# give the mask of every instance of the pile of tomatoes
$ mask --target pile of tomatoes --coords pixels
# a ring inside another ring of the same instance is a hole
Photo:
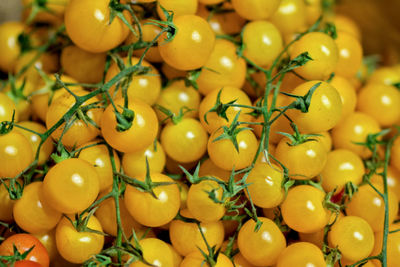
[[[397,126],[400,121],[400,66],[380,66],[363,54],[360,30],[350,18],[335,13],[330,1],[312,0],[24,0],[23,22],[5,22],[0,26],[0,263],[9,266],[133,266],[197,267],[204,266],[230,267],[273,266],[281,267],[370,266],[400,266],[400,239],[398,209],[400,194],[400,139]]]

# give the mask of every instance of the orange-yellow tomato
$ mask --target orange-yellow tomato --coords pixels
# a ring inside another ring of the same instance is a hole
[[[39,233],[48,231],[54,228],[57,224],[61,218],[61,213],[53,208],[43,201],[43,192],[42,188],[43,182],[34,182],[24,187],[24,189],[22,197],[16,201],[13,208],[13,212],[14,218],[19,227],[30,233]]]
[[[357,98],[356,90],[349,80],[341,76],[335,75],[335,77],[331,80],[330,85],[331,85],[336,89],[340,96],[342,104],[342,112],[341,116],[340,121],[344,120],[349,115],[354,112],[355,108],[356,108]]]
[[[158,42],[160,54],[166,63],[179,70],[191,70],[199,68],[205,65],[213,49],[215,40],[215,35],[211,28],[205,19],[195,15],[183,15],[174,19],[175,26],[179,29],[176,35],[172,41],[166,42],[167,34],[162,35]]]
[[[356,75],[357,72],[361,66],[363,53],[362,47],[358,39],[350,34],[343,32],[338,32],[338,37],[334,40],[338,48],[338,52],[339,58],[335,70],[335,74],[350,78]]]
[[[308,111],[309,112],[304,113],[299,110],[289,110],[287,114],[289,115],[302,133],[315,133],[330,130],[338,123],[341,117],[343,104],[338,91],[328,83],[320,81],[310,81],[304,83],[297,87],[292,92],[292,94],[302,96],[306,95],[312,87],[320,83],[313,93]]]
[[[399,122],[400,118],[400,92],[394,86],[376,83],[370,83],[361,90],[358,95],[357,104],[357,109],[362,112],[369,115],[375,119],[382,127],[387,127]]]
[[[24,25],[20,22],[6,22],[0,25],[0,51],[2,51],[2,54],[0,58],[0,70],[7,72],[14,72],[15,65],[17,61],[20,51],[20,46],[18,41],[18,37],[24,30]]]
[[[141,75],[135,75],[129,80],[130,82],[127,89],[127,94],[128,98],[133,99],[138,99],[152,106],[156,101],[160,93],[161,87],[161,79],[159,74],[156,68],[149,63],[144,61],[140,64],[145,67],[149,67],[151,69],[148,73]],[[114,98],[119,98],[123,96],[122,91],[122,84],[128,81],[129,77],[124,77],[114,86],[109,91],[110,95]],[[110,81],[110,80],[120,72],[119,66],[115,63],[110,66],[110,67],[105,77],[106,82]],[[128,58],[124,58],[124,64],[127,66],[125,67],[137,65],[140,58],[132,57],[130,62]]]
[[[302,66],[295,69],[294,71],[298,74],[307,79],[313,80],[314,79],[319,79],[323,80],[328,78],[331,73],[335,70],[337,64],[338,58],[338,49],[336,44],[332,38],[328,35],[324,33],[318,32],[312,32],[305,35],[299,40],[292,45],[291,50],[291,59],[294,59],[302,53],[307,52],[312,59]]]
[[[242,17],[249,20],[259,20],[268,19],[278,8],[282,0],[272,0],[268,1],[262,0],[249,0],[245,1],[239,0],[231,0],[233,7],[238,14]]]
[[[277,10],[270,19],[273,24],[278,28],[282,35],[286,35],[295,33],[303,29],[306,25],[306,3],[302,0],[282,0]]]
[[[110,19],[110,11],[109,2],[106,0],[91,1],[93,0],[70,0],[65,11],[65,18],[64,22],[68,35],[76,45],[83,49],[93,53],[97,53],[104,52],[116,47],[125,40],[129,33],[129,29],[120,18],[115,17],[111,24],[109,23]],[[124,11],[124,15],[129,24],[130,19],[128,11]]]
[[[245,80],[246,72],[246,63],[244,59],[237,56],[236,51],[236,46],[230,41],[222,39],[217,39],[213,50],[202,70],[200,75],[196,81],[199,87],[199,92],[204,95],[206,95],[215,89],[224,87],[225,86],[231,86],[241,88]]]

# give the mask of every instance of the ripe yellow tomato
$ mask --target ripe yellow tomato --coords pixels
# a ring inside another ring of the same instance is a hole
[[[278,8],[282,0],[273,0],[269,1],[259,0],[249,0],[245,1],[239,0],[231,0],[233,7],[238,14],[242,17],[249,20],[264,20],[269,18]]]
[[[161,132],[161,143],[167,155],[176,161],[179,162],[187,163],[199,160],[203,155],[207,149],[208,134],[199,121],[192,118],[184,118],[175,124],[171,122],[166,125]]]
[[[0,184],[0,220],[5,222],[9,222],[13,221],[13,208],[15,201],[10,198],[10,196],[9,192],[6,187],[7,186],[8,187],[10,183],[10,180],[5,180],[4,183]]]
[[[173,114],[178,115],[181,110],[185,112],[184,117],[198,117],[198,111],[200,103],[200,96],[199,92],[192,87],[185,85],[184,81],[180,80],[175,80],[177,81],[173,81],[162,90],[156,102],[156,104],[161,106],[171,111]],[[162,112],[158,109],[155,109],[160,122],[166,119],[167,115]],[[192,110],[186,112],[186,108]]]
[[[97,83],[102,80],[106,59],[106,53],[94,53],[86,51],[74,45],[66,47],[62,50],[60,59],[60,63],[66,74],[67,74],[78,81],[82,83]]]
[[[315,85],[320,82],[320,84],[316,89],[312,95],[308,112],[304,113],[299,110],[288,110],[288,114],[292,119],[302,133],[315,133],[330,130],[338,123],[341,117],[343,105],[338,91],[328,83],[319,81],[310,81],[304,83],[297,87],[291,93],[295,95],[304,96]]]
[[[346,210],[348,215],[360,217],[367,221],[372,228],[374,232],[380,231],[383,229],[384,219],[384,215],[385,209],[383,200],[372,187],[367,184],[360,186],[357,193],[356,192],[348,205]],[[388,191],[389,219],[389,223],[392,223],[396,217],[398,210],[398,200],[395,194],[389,189]],[[381,192],[383,192],[383,185],[379,183],[373,185]]]
[[[173,220],[170,225],[169,232],[170,239],[173,246],[177,251],[181,255],[185,256],[193,252],[198,251],[198,247],[204,251],[207,251],[207,247],[203,238],[200,232],[198,225],[194,223],[185,222],[180,220]],[[221,245],[223,241],[224,237],[224,229],[223,225],[221,221],[213,221],[215,222],[201,223],[200,226],[209,246],[213,247],[214,245],[218,249]],[[188,209],[184,209],[179,213],[186,218],[193,218],[193,217]]]
[[[13,113],[15,112],[14,116],[14,120],[17,121],[19,120],[19,116],[17,108],[15,104],[12,99],[11,99],[5,94],[6,93],[0,92],[0,121],[11,121],[12,119]]]
[[[5,22],[0,25],[0,51],[2,51],[2,55],[0,59],[0,70],[13,73],[20,51],[20,46],[18,42],[18,38],[19,34],[23,33],[24,29],[24,25],[19,22]]]
[[[127,186],[124,197],[126,207],[133,218],[142,225],[152,227],[156,227],[164,225],[170,222],[177,215],[180,205],[180,195],[178,186],[174,183],[169,185],[163,185],[153,188],[153,191],[156,197],[152,196],[149,192],[144,192],[130,185]],[[166,182],[173,183],[172,179],[165,175],[160,173],[152,173],[151,178],[152,182]],[[139,177],[140,180],[144,181],[144,177]]]
[[[78,232],[72,224],[68,219],[63,217],[57,226],[56,231],[56,242],[57,248],[61,256],[69,262],[77,264],[81,264],[87,260],[92,256],[99,253],[102,250],[104,242],[104,236],[100,234],[91,232],[85,231]],[[87,226],[90,229],[97,231],[102,232],[102,228],[100,223],[95,216],[91,216],[88,221]],[[71,218],[73,221],[75,219]]]
[[[322,179],[322,186],[326,192],[330,192],[336,188],[338,193],[346,183],[351,182],[356,185],[360,183],[365,172],[364,167],[362,160],[360,156],[349,150],[343,149],[337,149],[328,153],[327,160],[324,168],[321,173]]]
[[[314,60],[309,61],[304,65],[295,69],[295,72],[305,78],[310,80],[317,79],[323,80],[328,78],[331,73],[335,70],[337,64],[338,58],[338,49],[336,44],[332,38],[328,35],[324,33],[318,32],[312,32],[305,35],[299,40],[292,45],[291,50],[291,59],[293,59],[300,55],[301,53],[308,52],[310,57]]]
[[[48,138],[43,144],[40,149],[39,153],[38,162],[39,165],[45,163],[49,158],[53,150],[53,144],[51,138]],[[19,132],[27,138],[31,145],[34,157],[36,155],[38,147],[41,141],[40,137],[34,133],[17,127],[15,127],[15,130]],[[42,134],[46,132],[46,128],[41,124],[37,122],[31,121],[23,121],[18,123],[18,125]]]
[[[177,34],[172,41],[166,42],[168,34],[165,34],[158,40],[159,50],[162,57],[166,63],[179,70],[191,70],[199,68],[205,65],[213,50],[215,39],[215,35],[211,28],[205,19],[195,15],[182,15],[174,19],[174,23],[178,30]]]
[[[277,206],[283,201],[284,197],[284,192],[282,186],[283,176],[283,172],[277,165],[273,164],[269,165],[268,163],[256,163],[254,167],[250,172],[246,180],[249,185],[248,190],[252,200],[255,205],[264,208],[272,208]],[[247,191],[244,192],[247,194]]]
[[[31,145],[25,136],[24,136],[17,131],[13,130],[6,134],[0,136],[0,177],[5,178],[13,178],[27,168],[33,161],[33,153]]]
[[[163,11],[160,6],[161,6],[168,11],[172,11],[174,15],[174,17],[177,17],[183,15],[193,15],[196,13],[198,5],[198,1],[196,0],[158,0],[157,8],[157,12],[161,19],[166,20],[166,16],[165,16]]]
[[[341,76],[335,75],[335,77],[331,80],[330,85],[331,85],[336,89],[340,96],[342,104],[342,113],[339,121],[341,121],[345,119],[349,115],[354,112],[357,102],[357,97],[356,90],[349,80]]]
[[[209,197],[209,193],[213,191],[217,200],[222,201],[223,188],[215,181],[208,180],[204,180],[196,184],[192,184],[189,188],[187,199],[187,205],[188,209],[194,218],[202,222],[208,223],[211,222],[215,222],[221,219],[225,213],[225,206],[221,203],[214,202],[214,200]]]
[[[98,175],[99,181],[99,190],[102,191],[106,189],[113,184],[113,172],[112,165],[108,149],[105,144],[100,144],[94,145],[100,141],[96,140],[91,142],[83,144],[80,148],[84,148],[80,152],[78,158],[82,159],[93,165]],[[116,170],[119,171],[120,167],[120,161],[117,153],[113,150],[113,154]]]
[[[268,66],[272,64],[272,63],[282,50],[283,44],[281,33],[275,25],[267,21],[261,20],[253,21],[246,24],[244,28],[242,33],[243,43],[245,45],[244,54],[246,57],[256,64],[260,66]]]
[[[357,105],[357,109],[362,112],[369,115],[375,119],[379,123],[381,127],[387,127],[399,122],[400,118],[400,92],[394,86],[376,83],[368,83],[368,85],[362,88],[358,94]]]
[[[215,89],[224,87],[225,86],[231,86],[241,88],[244,83],[246,74],[246,63],[244,59],[237,56],[236,51],[236,46],[230,41],[222,39],[217,39],[213,50],[202,70],[200,75],[196,81],[199,87],[199,92],[204,95],[206,95]]]
[[[207,150],[211,160],[212,160],[215,165],[222,169],[229,171],[233,169],[237,170],[245,168],[249,166],[252,162],[256,154],[258,147],[258,141],[254,133],[250,130],[244,130],[238,133],[236,137],[238,147],[237,151],[231,139],[222,139],[215,141],[222,133],[223,135],[223,130],[219,129],[212,134],[208,140]]]
[[[325,261],[324,256],[320,248],[311,243],[305,242],[298,242],[290,245],[283,250],[278,259],[276,267],[289,267],[294,266],[305,267],[310,266],[321,267],[325,267],[326,265]]]
[[[335,74],[343,76],[349,78],[354,77],[361,66],[363,53],[362,47],[358,39],[350,34],[343,32],[338,32],[338,37],[334,40],[338,48],[338,52],[339,58],[335,70]]]
[[[352,262],[356,262],[360,260],[369,256],[372,251],[374,247],[374,233],[371,227],[367,221],[359,217],[355,216],[345,216],[334,223],[328,235],[329,242],[333,247],[337,247],[341,252],[343,259]]]
[[[132,152],[144,149],[153,143],[158,131],[158,122],[157,117],[153,109],[147,104],[137,99],[131,99],[128,104],[128,108],[134,112],[134,118],[131,127],[124,131],[117,131],[117,121],[114,108],[111,104],[107,107],[102,116],[101,121],[101,132],[104,138],[107,142],[110,145],[115,149],[122,152]],[[119,112],[122,113],[122,108],[124,104],[124,98],[120,98],[114,101],[114,102]]]
[[[51,168],[46,175],[43,182],[43,198],[46,203],[58,211],[63,213],[70,214],[80,212],[89,207],[95,200],[99,192],[99,180],[98,175],[94,167],[85,160],[75,158],[71,158],[62,161]]]
[[[163,241],[157,238],[146,238],[139,241],[140,248],[143,254],[143,259],[149,263],[155,266],[173,266],[173,253],[170,247]],[[144,263],[140,261],[135,261],[128,266],[133,267],[145,267],[150,265]]]
[[[144,61],[140,64],[145,67],[149,67],[151,69],[148,73],[141,75],[134,75],[130,81],[127,91],[128,98],[133,99],[138,99],[150,105],[154,104],[159,96],[161,88],[161,79],[159,74],[156,68],[146,61]],[[113,86],[109,91],[110,95],[114,98],[122,98],[122,92],[121,83],[125,80],[129,78],[127,76],[119,81],[119,85]],[[115,63],[110,66],[110,67],[105,77],[106,82],[109,81],[120,72],[119,66]],[[139,58],[135,57],[132,57],[130,63],[127,57],[123,59],[126,66],[129,65],[133,66],[139,63]]]
[[[43,197],[43,193],[42,188],[43,182],[34,182],[24,187],[24,189],[22,197],[16,201],[13,210],[14,219],[18,226],[30,233],[39,233],[46,232],[54,228],[57,224],[61,218],[61,213],[50,206],[46,203]]]
[[[302,233],[312,233],[322,229],[327,223],[330,215],[323,205],[323,201],[325,196],[324,192],[310,185],[299,185],[290,189],[284,201],[281,206],[282,215],[285,222],[290,228]]]
[[[270,19],[273,24],[278,28],[282,35],[286,35],[295,33],[303,29],[306,25],[306,3],[302,0],[282,0],[277,10]]]
[[[364,159],[369,157],[372,153],[364,146],[355,144],[357,141],[362,143],[366,142],[367,135],[376,133],[380,132],[381,129],[377,121],[372,117],[364,113],[358,112],[354,112],[338,124],[332,131],[332,137],[333,143],[335,148],[341,148],[350,150],[354,152],[360,156]]]
[[[318,175],[323,169],[326,163],[327,159],[327,153],[326,149],[321,142],[317,140],[313,141],[309,141],[299,144],[295,145],[291,145],[287,137],[281,139],[277,146],[275,153],[276,158],[286,167],[289,169],[289,176],[295,179],[302,180],[306,180],[311,179]]]
[[[116,47],[126,39],[129,33],[129,28],[124,24],[122,20],[117,17],[114,18],[113,22],[109,25],[110,15],[109,1],[105,0],[94,1],[90,0],[70,0],[65,11],[65,19],[64,21],[67,33],[74,43],[79,47],[89,52],[96,53],[104,52]],[[130,17],[128,12],[124,10],[124,15],[128,22],[130,22]]]
[[[166,161],[166,155],[164,151],[163,147],[158,141],[154,144],[152,144],[148,147],[142,150],[128,153],[124,153],[122,160],[122,164],[124,172],[128,175],[132,177],[140,177],[146,175],[146,157],[149,164],[150,173],[161,173],[165,167]]]
[[[245,259],[252,264],[258,266],[267,266],[276,264],[279,256],[286,246],[286,241],[284,235],[273,221],[264,217],[257,217],[263,223],[258,231],[254,231],[256,224],[252,219],[248,220],[241,228],[238,235],[238,248]]]
[[[251,106],[251,102],[249,98],[243,91],[238,88],[233,87],[229,86],[225,86],[224,88],[217,88],[207,94],[200,104],[199,111],[199,117],[202,124],[207,131],[211,134],[213,133],[222,126],[229,126],[239,111],[241,112],[239,116],[238,121],[245,122],[250,122],[253,116],[246,114],[252,111],[248,108],[236,107],[230,107],[226,110],[226,114],[228,121],[221,117],[215,112],[208,112],[216,103],[219,92],[221,91],[220,96],[220,101],[225,104],[236,99],[235,104],[242,105]],[[207,117],[207,122],[204,118],[205,114]]]

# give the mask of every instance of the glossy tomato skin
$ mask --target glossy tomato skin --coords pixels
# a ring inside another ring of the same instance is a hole
[[[283,42],[281,34],[277,27],[273,24],[266,21],[261,20],[257,21],[252,21],[245,25],[243,32],[243,42],[245,46],[244,52],[244,56],[245,56],[256,64],[260,66],[267,66],[271,65],[274,60],[279,54],[281,51],[283,46]]]
[[[190,86],[187,87],[182,79],[181,80],[173,81],[163,89],[160,93],[159,97],[156,102],[156,104],[168,109],[176,115],[179,115],[180,110],[185,111],[190,108],[192,110],[185,112],[184,117],[198,117],[198,111],[200,103],[200,95],[197,90]],[[166,120],[167,116],[157,108],[155,110],[160,121]]]
[[[343,188],[346,183],[351,182],[355,185],[360,184],[365,171],[362,159],[358,155],[353,152],[349,150],[343,149],[337,149],[328,153],[326,165],[325,164],[324,168],[321,173],[322,178],[322,186],[326,192],[330,192],[336,188],[336,192],[340,192]]]
[[[383,200],[372,187],[366,184],[359,187],[358,191],[354,195],[351,200],[347,205],[346,211],[348,215],[360,217],[368,222],[374,232],[382,231],[384,224],[384,212],[385,214],[384,202]],[[395,194],[389,189],[388,191],[389,219],[389,224],[393,222],[397,214],[398,210],[398,200]],[[383,192],[383,185],[380,183],[375,183],[374,186],[381,192]]]
[[[139,241],[143,253],[143,257],[148,263],[160,266],[173,266],[173,254],[171,248],[163,241],[157,238],[146,238]],[[141,261],[136,261],[129,265],[131,267],[144,267],[149,266]]]
[[[17,121],[18,121],[19,117],[18,111],[16,106],[12,99],[9,98],[5,93],[1,92],[0,93],[0,107],[2,111],[0,114],[0,121],[10,121],[12,120],[13,112],[15,112],[14,116],[14,120]]]
[[[225,208],[223,204],[214,202],[209,196],[208,192],[214,191],[216,199],[222,201],[222,196],[223,190],[221,186],[215,181],[208,180],[204,180],[196,184],[192,184],[189,188],[187,199],[187,206],[190,212],[194,218],[202,222],[213,222],[217,221],[221,219],[225,213]]]
[[[304,1],[300,0],[282,0],[276,12],[271,16],[271,21],[279,30],[283,35],[287,35],[295,33],[301,31],[305,28],[306,24],[306,5]]]
[[[382,127],[388,127],[398,122],[400,117],[400,92],[394,86],[375,83],[369,83],[368,85],[362,88],[358,94],[357,105],[358,110],[367,114],[374,118],[380,125]]]
[[[10,195],[6,187],[7,186],[8,187],[10,183],[10,181],[9,180],[5,180],[3,181],[5,182],[0,184],[0,220],[5,222],[9,222],[13,221],[13,208],[15,201],[10,198]]]
[[[357,102],[357,96],[355,87],[354,87],[350,81],[342,76],[336,75],[335,76],[331,81],[330,84],[331,85],[336,89],[340,96],[342,104],[342,111],[341,116],[339,122],[344,120],[349,115],[355,111]]]
[[[185,222],[180,220],[173,220],[170,225],[169,232],[170,239],[173,246],[176,249],[178,253],[184,256],[188,255],[189,253],[197,251],[199,248],[206,252],[207,248],[203,238],[200,232],[198,225],[194,223]],[[200,226],[207,242],[211,247],[215,246],[218,248],[221,246],[224,238],[224,227],[221,221],[216,221],[212,222],[206,223],[201,223]],[[188,209],[184,209],[179,213],[183,216],[187,218],[193,218],[193,217]]]
[[[304,142],[304,143],[295,145],[291,145],[290,141],[285,136],[278,144],[275,153],[276,158],[286,166],[289,170],[289,176],[295,179],[302,180],[306,180],[311,179],[318,175],[323,169],[326,163],[327,159],[327,152],[325,148],[322,143],[317,140]]]
[[[205,260],[203,255],[198,251],[191,253],[185,257],[181,263],[180,267],[210,267],[210,266]],[[233,267],[233,265],[229,258],[222,253],[220,253],[217,258],[216,262],[215,267]]]
[[[180,195],[178,186],[174,183],[169,185],[163,185],[153,188],[154,193],[158,198],[154,198],[149,192],[140,191],[134,187],[129,185],[127,186],[124,197],[126,207],[133,218],[142,225],[152,227],[156,227],[164,225],[170,222],[177,215],[180,205]],[[160,173],[151,173],[151,180],[154,182],[166,182],[173,183],[172,179],[165,175]],[[139,177],[139,179],[143,181],[145,177]]]
[[[141,64],[142,66],[151,68],[148,73],[141,75],[133,75],[133,76],[127,89],[128,98],[132,99],[136,98],[150,105],[154,104],[159,96],[161,88],[161,80],[160,75],[156,68],[145,60]],[[110,67],[105,77],[107,83],[120,72],[119,66],[115,63],[110,66]],[[112,86],[109,92],[113,98],[122,98],[122,88],[123,87],[119,86],[116,92],[116,86]],[[126,67],[136,65],[139,61],[139,57],[132,57],[130,63],[127,57],[123,59]],[[121,79],[120,82],[121,83],[124,79]]]
[[[399,73],[394,69],[390,67],[380,67],[372,73],[370,77],[368,79],[368,83],[378,83],[388,85],[392,85],[392,84],[400,82],[400,73]]]
[[[198,1],[196,0],[159,0],[158,3],[157,8],[157,12],[160,17],[164,20],[166,20],[166,16],[165,16],[163,11],[160,6],[164,7],[166,10],[175,12],[174,13],[174,17],[176,17],[184,15],[193,15],[196,13],[198,6]]]
[[[290,189],[284,201],[281,206],[282,215],[285,222],[290,228],[302,233],[311,233],[316,232],[324,227],[328,221],[329,217],[328,211],[323,207],[323,201],[325,196],[324,192],[310,185],[299,185]]]
[[[281,253],[286,246],[286,241],[284,235],[273,221],[264,217],[257,217],[262,223],[261,227],[258,231],[254,231],[256,224],[252,219],[248,220],[241,228],[238,235],[238,246],[241,253],[245,259],[255,266],[267,266],[276,264],[280,253]]]
[[[364,258],[371,254],[374,247],[374,233],[371,227],[368,222],[361,218],[356,216],[345,216],[337,221],[332,227],[328,235],[329,241],[331,245],[340,249],[343,258],[351,262],[355,262]],[[353,249],[356,247],[358,249]]]
[[[305,78],[311,80],[316,79],[323,80],[328,78],[331,73],[335,70],[338,59],[338,51],[337,46],[332,38],[328,35],[324,33],[318,32],[312,32],[305,35],[299,40],[292,45],[291,50],[291,59],[295,58],[299,55],[304,52],[308,52],[310,57],[314,60],[309,61],[304,65],[295,69],[295,72]]]
[[[387,240],[387,266],[390,267],[395,267],[399,265],[400,263],[400,253],[399,249],[400,243],[400,232],[389,233]],[[383,238],[383,231],[380,231],[375,233],[375,243],[372,255],[377,255],[381,252],[382,248]],[[396,223],[389,226],[389,231],[394,231],[399,229],[399,223]],[[375,265],[378,266],[382,266],[380,265]]]
[[[104,242],[104,236],[100,234],[82,231],[83,232],[78,232],[67,218],[63,217],[57,226],[56,231],[56,242],[57,248],[61,256],[68,261],[72,263],[79,264],[83,263],[87,260],[92,256],[99,253],[102,250]],[[100,223],[95,216],[91,216],[88,221],[87,227],[93,230],[97,231],[102,232],[102,228]]]
[[[100,132],[95,126],[90,123],[87,123],[81,119],[77,119],[71,123],[70,121],[64,123],[54,131],[51,135],[53,139],[58,140],[62,137],[61,141],[63,145],[69,147],[80,146],[94,139]],[[68,92],[66,92],[54,100],[49,107],[46,116],[46,128],[51,129],[64,115],[71,108],[75,105],[76,101],[74,96]],[[99,124],[102,113],[102,109],[98,108],[94,108],[87,111],[87,115],[94,123]],[[83,106],[97,102],[96,98],[91,98],[84,103]],[[74,94],[81,96],[88,94],[88,91],[75,91]],[[66,125],[71,125],[66,131],[65,129]],[[73,116],[70,120],[74,120]]]
[[[361,112],[355,112],[351,114],[337,125],[336,125],[332,131],[332,138],[334,147],[338,149],[339,148],[347,149],[353,151],[364,159],[371,156],[371,152],[366,147],[359,145],[355,144],[355,142],[359,142],[364,143],[368,135],[377,133],[381,131],[381,129],[377,121],[371,116]]]
[[[339,56],[335,71],[335,74],[343,76],[349,78],[354,77],[361,66],[362,62],[363,50],[360,42],[357,38],[350,34],[345,32],[338,32],[338,37],[334,40],[338,48]]]
[[[10,178],[14,177],[20,173],[30,165],[33,161],[33,152],[30,144],[28,140],[21,134],[17,130],[13,130],[6,134],[0,136],[0,177],[5,178],[7,177]]]
[[[219,137],[223,132],[222,128],[213,133],[210,137],[208,141],[207,149],[211,160],[220,168],[229,171],[233,169],[238,170],[250,166],[256,154],[258,147],[258,141],[254,134],[251,130],[244,130],[238,133],[236,137],[238,145],[238,149],[237,151],[232,141],[228,139],[223,139],[215,141],[215,139]]]
[[[144,149],[153,143],[158,131],[158,122],[157,117],[153,109],[147,104],[137,99],[129,100],[128,109],[132,110],[135,114],[131,127],[125,131],[121,131],[116,130],[117,122],[113,106],[109,105],[104,112],[101,119],[101,131],[104,138],[107,142],[110,145],[115,149],[121,152],[132,152]],[[114,101],[114,102],[119,112],[122,113],[122,108],[124,105],[124,100],[120,98]]]
[[[13,246],[15,245],[18,250],[21,254],[35,246],[25,259],[39,263],[41,267],[49,267],[49,256],[45,248],[40,242],[37,238],[32,235],[28,234],[16,234],[11,236],[2,242],[0,246],[0,255],[7,256],[14,255],[14,251]]]
[[[158,141],[155,144],[151,144],[150,146],[143,150],[138,151],[129,153],[124,153],[122,160],[122,165],[125,173],[132,177],[141,177],[145,175],[147,170],[146,169],[146,158],[149,164],[150,173],[161,173],[165,167],[166,161],[166,155],[164,151],[163,147]]]
[[[84,160],[75,158],[70,158],[58,163],[49,170],[44,179],[43,184],[43,196],[46,203],[62,213],[71,214],[83,211],[93,203],[99,192],[99,180],[98,175],[95,169],[91,164]]]
[[[36,157],[37,150],[41,141],[40,137],[36,134],[26,130],[16,127],[15,129],[27,138],[31,145],[34,157],[35,155]],[[50,156],[53,150],[53,144],[51,138],[48,138],[43,144],[39,152],[38,164],[40,165],[44,163]],[[46,132],[46,128],[41,124],[37,122],[31,121],[22,121],[17,124],[19,125],[26,128],[42,134]]]
[[[230,107],[226,110],[226,114],[228,121],[221,117],[215,112],[207,112],[215,106],[219,92],[221,91],[220,96],[220,102],[225,104],[236,99],[235,104],[242,105],[251,106],[251,101],[245,92],[244,92],[238,88],[229,86],[226,86],[222,88],[217,88],[212,91],[205,96],[201,102],[199,108],[199,117],[201,122],[206,130],[211,134],[215,132],[219,128],[223,126],[229,126],[239,111],[241,112],[239,116],[238,121],[245,122],[249,122],[252,120],[252,116],[246,113],[252,112],[249,108],[235,107]]]
[[[95,169],[98,175],[99,181],[99,190],[102,191],[106,189],[112,185],[113,181],[113,170],[111,160],[107,146],[104,144],[100,144],[94,145],[101,141],[99,140],[90,142],[85,144],[80,148],[83,148],[79,154],[78,158],[86,161],[92,165]],[[121,163],[118,154],[113,150],[113,155],[116,171],[119,171]]]
[[[245,1],[237,0],[233,0],[232,3],[233,7],[238,14],[242,17],[249,20],[261,20],[269,18],[273,13],[277,10],[281,0],[270,0],[272,1],[254,0]]]
[[[61,218],[61,213],[53,208],[43,201],[43,192],[42,190],[43,182],[34,182],[24,187],[24,189],[22,197],[16,201],[13,210],[14,219],[18,225],[20,227],[26,231],[35,234],[48,231],[54,228],[57,224]]]
[[[179,29],[178,32],[172,41],[165,43],[166,35],[164,35],[158,40],[159,50],[162,57],[167,64],[179,70],[191,70],[199,68],[205,65],[213,49],[215,40],[215,35],[211,28],[205,19],[195,15],[183,15],[174,19],[175,26]]]
[[[341,117],[343,105],[339,94],[335,88],[326,82],[320,81],[310,81],[302,84],[295,88],[292,92],[292,94],[302,96],[306,95],[311,88],[321,82],[319,86],[315,90],[312,95],[308,112],[303,113],[299,110],[289,110],[287,114],[292,118],[294,122],[298,127],[301,133],[315,133],[330,130],[338,123]]]
[[[112,197],[103,201],[98,207],[95,214],[97,218],[101,224],[103,231],[108,234],[113,236],[117,236],[118,231],[116,215],[115,199]],[[142,226],[130,215],[122,198],[119,199],[120,220],[121,218],[122,229],[127,236],[131,235],[133,230],[135,230],[137,234],[141,229],[142,231]],[[98,198],[99,199],[112,190],[109,188],[101,193]]]
[[[2,51],[2,55],[0,61],[0,70],[7,72],[14,72],[15,65],[17,61],[20,51],[20,47],[18,41],[18,35],[22,33],[24,29],[24,25],[20,22],[5,22],[0,25],[0,50]]]
[[[264,208],[272,208],[278,206],[283,200],[284,196],[284,192],[282,186],[283,176],[283,172],[277,165],[273,164],[269,165],[268,163],[256,163],[254,167],[250,172],[245,182],[251,185],[247,186],[252,200],[255,205]],[[244,192],[247,194],[247,191]]]
[[[224,170],[215,165],[210,158],[208,158],[202,162],[199,171],[199,175],[200,177],[205,176],[212,176],[225,181],[227,182],[229,180],[231,173],[230,171]]]
[[[103,76],[104,69],[106,60],[106,53],[92,53],[84,50],[74,45],[63,48],[60,59],[60,63],[63,68],[68,75],[82,83],[95,83],[100,82]]]
[[[278,259],[276,267],[289,267],[293,266],[304,267],[310,266],[321,267],[325,267],[326,265],[323,254],[320,248],[311,243],[305,242],[298,242],[290,245],[283,250]]]
[[[86,0],[70,0],[66,8],[65,15],[65,24],[68,35],[76,45],[83,49],[93,53],[97,53],[104,52],[116,47],[125,40],[129,33],[129,29],[117,16],[110,25],[109,23],[110,15],[109,3],[105,0],[96,1]],[[127,11],[125,11],[124,15],[129,23],[130,19]]]
[[[245,81],[246,71],[246,63],[244,59],[239,57],[236,53],[236,46],[230,41],[222,39],[216,39],[215,45],[211,54],[203,68],[200,75],[196,81],[199,87],[199,92],[204,95],[205,95],[217,88],[221,88],[225,86],[231,86],[241,88]]]
[[[167,155],[176,161],[179,162],[187,163],[199,160],[203,155],[207,149],[208,134],[199,121],[191,118],[183,118],[182,120],[175,124],[172,122],[168,123],[163,129],[161,133],[161,143]]]

